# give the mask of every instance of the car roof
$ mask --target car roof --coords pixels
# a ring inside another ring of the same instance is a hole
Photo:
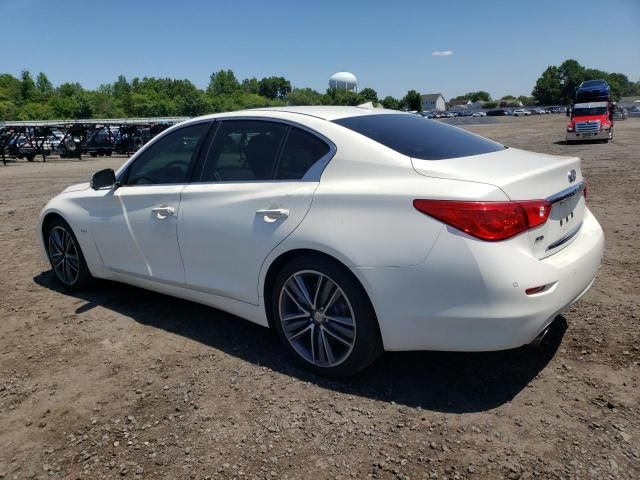
[[[408,114],[410,113],[393,110],[374,108],[369,108],[353,106],[289,106],[287,107],[268,107],[253,110],[262,111],[267,111],[291,113],[311,116],[331,121],[343,118],[366,115],[385,114]]]
[[[284,107],[271,107],[242,110],[212,114],[192,119],[189,122],[196,120],[233,117],[250,116],[255,113],[269,113],[290,115],[291,114],[308,116],[330,121],[351,117],[369,115],[392,114],[404,114],[411,115],[410,113],[402,112],[396,110],[392,110],[373,108],[375,109],[353,106],[286,106]]]

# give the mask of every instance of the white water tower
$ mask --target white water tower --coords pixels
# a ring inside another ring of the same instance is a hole
[[[329,81],[329,85],[331,89],[342,89],[354,92],[357,92],[358,88],[358,82],[357,77],[353,74],[349,72],[342,71],[336,73],[330,77]]]

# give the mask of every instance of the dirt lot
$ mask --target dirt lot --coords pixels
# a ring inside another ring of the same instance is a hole
[[[607,232],[606,256],[594,288],[558,320],[541,348],[485,354],[451,354],[428,352],[385,354],[373,367],[349,381],[329,381],[292,367],[271,331],[207,307],[105,281],[89,292],[71,295],[58,288],[37,247],[35,225],[40,208],[66,185],[87,180],[92,171],[120,165],[122,157],[78,161],[16,162],[0,168],[0,476],[4,478],[397,478],[401,479],[524,478],[640,478],[640,118],[617,123],[613,144],[563,145],[564,115],[525,118],[501,118],[498,124],[467,128],[515,147],[555,154],[581,155],[590,190],[589,204]]]

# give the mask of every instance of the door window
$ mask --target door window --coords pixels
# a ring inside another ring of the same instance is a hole
[[[221,121],[216,133],[215,138],[208,152],[201,178],[202,182],[229,181],[260,181],[273,179],[276,161],[281,144],[288,127],[283,124],[265,121],[244,120],[230,121]]]
[[[204,122],[183,127],[168,134],[152,144],[134,162],[129,168],[125,184],[130,185],[159,184],[176,184],[189,182],[191,172],[197,157],[199,146],[205,136],[210,126],[210,122]]]

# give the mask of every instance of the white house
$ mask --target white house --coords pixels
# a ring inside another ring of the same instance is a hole
[[[435,94],[425,94],[421,95],[422,107],[423,111],[446,111],[446,103],[445,99],[441,93],[437,93]]]

